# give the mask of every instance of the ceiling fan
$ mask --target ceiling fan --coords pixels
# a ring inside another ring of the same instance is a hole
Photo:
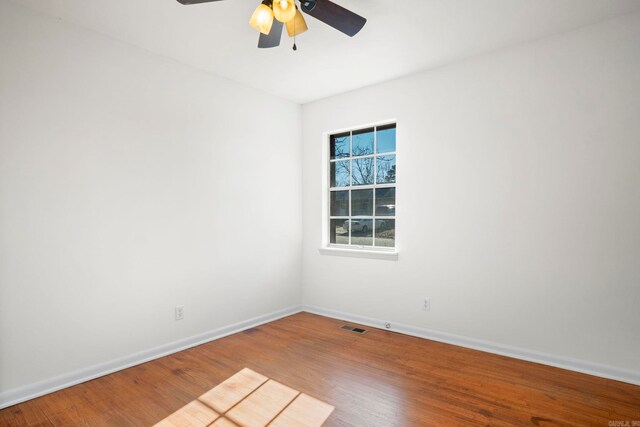
[[[300,10],[345,34],[352,37],[362,29],[366,22],[365,18],[338,5],[329,0],[299,0],[300,8],[296,5],[296,0],[263,0],[251,16],[250,25],[260,32],[258,48],[269,48],[279,46],[284,24],[286,26],[289,37],[294,37],[293,49],[296,51],[295,36],[307,31],[307,25]],[[176,0],[184,5],[212,2],[222,0]]]

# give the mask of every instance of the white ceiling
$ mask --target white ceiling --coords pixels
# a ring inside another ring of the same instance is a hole
[[[281,47],[273,49],[256,49],[258,34],[248,24],[248,19],[260,0],[229,0],[213,3],[184,6],[173,0],[18,0],[22,4],[151,51],[299,103],[303,103],[433,67],[474,55],[575,28],[640,9],[639,0],[339,0],[335,2],[367,18],[368,22],[359,34],[350,38],[307,15],[309,31],[297,38],[298,52],[291,51],[292,43],[285,33]]]

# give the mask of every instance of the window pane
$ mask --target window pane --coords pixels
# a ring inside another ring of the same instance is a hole
[[[388,156],[378,156],[376,160],[377,165],[376,176],[377,183],[396,183],[396,155],[390,155]]]
[[[372,157],[365,158],[355,159],[354,158],[353,162],[352,185],[369,185],[373,184],[374,176],[374,158]]]
[[[330,243],[341,244],[348,244],[348,223],[346,229],[344,226],[346,221],[342,219],[331,219],[330,222]]]
[[[386,125],[388,126],[377,127],[377,134],[376,147],[377,153],[394,152],[396,151],[396,129],[395,125]]]
[[[368,189],[366,190],[353,190],[351,195],[352,199],[351,214],[353,216],[373,216],[373,189]]]
[[[345,187],[350,185],[349,181],[350,173],[350,160],[333,162],[332,161],[330,168],[330,187]]]
[[[388,247],[395,247],[395,219],[376,219],[375,246]]]
[[[330,139],[330,159],[338,158],[342,158],[349,157],[350,155],[349,133],[343,133],[345,134],[332,135]]]
[[[329,142],[330,159],[329,164],[330,184],[329,201],[329,241],[333,244],[361,246],[395,247],[396,184],[396,124],[388,124],[331,135]]]
[[[373,154],[374,144],[374,129],[366,129],[353,132],[352,137],[352,144],[353,156],[359,156]]]
[[[351,244],[354,245],[373,246],[372,232],[373,233],[372,227],[373,221],[370,219],[354,219],[345,222],[344,227],[350,228],[351,234]]]
[[[395,194],[396,190],[394,186],[393,188],[380,188],[376,189],[376,201],[375,216],[395,216]]]
[[[349,191],[331,191],[330,194],[330,216],[349,216]]]

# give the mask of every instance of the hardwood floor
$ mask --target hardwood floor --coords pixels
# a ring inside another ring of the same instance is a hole
[[[345,322],[305,313],[300,313],[271,323],[26,402],[0,411],[0,426],[76,426],[151,426],[243,368],[247,367],[336,407],[327,421],[327,426],[404,426],[481,425],[486,426],[529,425],[608,426],[610,421],[640,421],[640,387],[632,385],[450,345],[365,327],[370,332],[360,335],[339,329]]]

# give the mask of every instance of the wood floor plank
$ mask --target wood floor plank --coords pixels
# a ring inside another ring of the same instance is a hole
[[[255,427],[260,427],[265,426],[277,416],[299,393],[298,391],[272,380],[268,381],[227,413],[226,412],[225,417],[242,426]]]
[[[270,323],[1,410],[0,426],[67,426],[69,422],[79,425],[124,427],[153,425],[246,367],[335,407],[324,426],[532,426],[555,425],[578,426],[607,426],[609,421],[640,421],[640,387],[633,385],[460,347],[352,324],[369,330],[368,334],[360,335],[338,329],[344,322],[307,313],[300,313]]]
[[[238,425],[232,422],[226,418],[225,417],[221,417],[212,424],[212,427],[238,427]]]
[[[198,400],[194,400],[155,425],[155,427],[206,427],[216,420],[220,415]]]
[[[306,427],[321,427],[333,411],[334,407],[326,403],[305,394],[301,393],[293,402],[283,410],[281,414],[276,417],[269,425],[271,427],[287,427],[291,426]]]
[[[200,396],[199,400],[222,414],[226,412],[268,380],[268,378],[247,368],[245,368],[209,391]]]

